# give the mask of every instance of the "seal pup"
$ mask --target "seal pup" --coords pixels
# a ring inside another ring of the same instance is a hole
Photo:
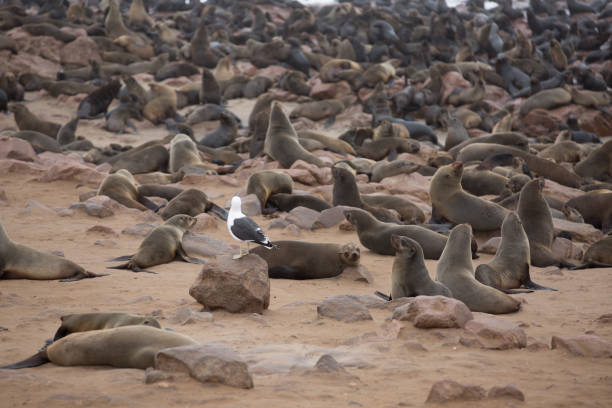
[[[439,168],[431,179],[430,188],[430,195],[433,209],[437,214],[454,223],[469,223],[474,230],[481,231],[495,230],[500,228],[508,210],[497,204],[484,200],[465,191],[461,186],[461,180],[463,173],[463,163],[456,162]]]
[[[210,211],[214,213],[222,219],[227,220],[227,212],[209,200],[205,193],[197,189],[186,189],[170,200],[160,213],[162,219],[167,220],[177,214],[186,214],[194,217],[202,213]]]
[[[270,111],[268,129],[266,133],[264,144],[264,152],[274,160],[276,160],[285,168],[290,168],[295,161],[300,160],[313,164],[319,167],[323,167],[324,163],[317,157],[307,151],[299,144],[297,134],[293,126],[282,109],[281,105],[277,102],[273,102]]]
[[[113,328],[118,327],[138,325],[143,325],[158,328],[162,328],[156,318],[144,316],[125,313],[82,313],[80,314],[73,314],[61,316],[61,324],[54,336],[53,341],[56,341],[72,333]]]
[[[186,134],[176,134],[170,144],[168,170],[171,173],[175,173],[185,166],[193,165],[197,166],[203,164],[200,154],[195,142]]]
[[[400,225],[389,223],[380,222],[368,212],[358,208],[343,211],[345,218],[356,228],[360,243],[373,252],[384,255],[395,255],[395,250],[391,245],[391,234],[406,236],[418,242],[422,246],[425,259],[438,259],[443,251],[447,238],[443,235],[420,226],[412,225]]]
[[[246,195],[255,194],[260,202],[263,211],[266,207],[268,199],[273,195],[279,193],[284,193],[291,194],[293,190],[294,184],[293,179],[288,174],[270,170],[264,170],[250,176],[247,182]]]
[[[575,266],[571,264],[559,259],[552,253],[551,248],[554,238],[554,229],[551,212],[548,204],[542,195],[542,191],[545,182],[543,178],[539,178],[530,181],[523,187],[520,193],[517,211],[521,222],[529,240],[530,256],[531,264],[538,267],[544,267],[552,265],[563,267]]]
[[[342,244],[314,243],[299,241],[276,241],[272,243],[278,247],[269,251],[263,247],[257,247],[251,251],[264,259],[268,264],[268,272],[269,278],[304,280],[311,279],[331,278],[340,275],[346,267],[358,266],[360,258],[360,248],[353,243]]]
[[[127,260],[128,262],[117,266],[107,267],[111,269],[129,269],[135,272],[141,272],[156,273],[142,269],[144,268],[171,262],[174,260],[180,260],[191,263],[200,264],[206,263],[205,261],[188,256],[181,244],[185,232],[195,225],[197,219],[191,216],[183,214],[177,214],[167,220],[161,225],[153,229],[143,240],[135,254],[110,259],[107,261],[122,261]]]
[[[155,354],[166,348],[198,344],[195,340],[178,333],[144,325],[124,326],[115,328],[74,333],[58,340],[28,359],[0,368],[9,369],[16,369],[39,366],[48,362],[63,366],[96,365],[107,365],[118,368],[133,368],[144,369],[155,366]]]
[[[220,105],[222,101],[221,98],[221,91],[220,86],[217,80],[211,71],[205,68],[204,68],[202,72],[201,79],[201,86],[199,95],[200,103],[201,104],[211,103],[212,104]]]
[[[451,291],[442,283],[432,280],[426,267],[422,248],[417,242],[410,238],[401,235],[391,234],[391,246],[395,249],[396,253],[392,268],[391,283],[391,293],[388,297],[377,292],[374,292],[386,300],[398,299],[402,297],[413,297],[421,295],[428,296],[441,296],[452,297]]]
[[[591,224],[596,228],[601,229],[604,234],[612,230],[612,192],[604,190],[602,191],[593,191],[571,199],[566,204],[566,206],[577,210],[583,218],[585,222]]]
[[[106,274],[96,274],[86,270],[82,267],[67,259],[48,253],[39,251],[35,249],[11,241],[3,226],[0,223],[0,279],[20,279],[43,280],[53,280],[58,279],[62,282],[68,282],[75,281],[87,278],[92,278],[106,276]]]
[[[331,205],[322,199],[306,194],[275,193],[269,197],[268,202],[271,206],[275,207],[281,211],[288,212],[295,208],[300,206],[312,209],[319,212],[331,208]]]
[[[602,145],[590,152],[586,158],[576,164],[575,171],[579,176],[588,177],[592,177],[601,181],[612,181],[612,140],[609,140]]]
[[[8,106],[9,110],[13,112],[15,121],[20,131],[28,130],[35,131],[45,134],[54,139],[55,139],[62,125],[53,122],[41,120],[36,116],[24,105],[20,103],[10,103]]]
[[[75,133],[78,125],[79,117],[75,115],[75,117],[66,123],[67,124],[62,125],[58,132],[56,137],[57,141],[60,145],[66,145],[75,141],[76,139]]]
[[[258,225],[250,218],[244,215],[241,210],[241,200],[239,196],[234,196],[231,201],[231,205],[227,220],[227,226],[231,236],[236,240],[240,241],[240,253],[233,256],[233,259],[238,259],[250,253],[248,243],[253,242],[263,246],[268,249],[272,249],[277,247],[277,245],[271,243],[269,239]],[[243,252],[242,242],[246,242],[246,252]]]
[[[495,288],[505,293],[527,293],[524,291],[519,291],[513,289],[523,287],[528,289],[541,290],[557,290],[550,288],[541,286],[531,281],[529,270],[530,254],[529,241],[518,215],[514,212],[509,212],[504,221],[501,228],[502,240],[494,258],[488,263],[479,265],[475,271],[475,279],[484,284]]]
[[[612,236],[609,235],[601,240],[592,244],[585,252],[582,259],[583,264],[569,268],[573,270],[589,268],[597,268],[612,267]]]
[[[198,143],[204,146],[215,148],[226,146],[232,143],[238,135],[238,125],[233,115],[223,112],[220,116],[220,123],[217,129],[203,137]]]
[[[520,309],[520,302],[506,294],[498,290],[479,282],[475,279],[471,256],[470,244],[472,236],[471,227],[467,224],[459,224],[452,229],[445,247],[436,266],[436,281],[443,283],[452,293],[453,297],[463,302],[471,311],[495,314],[500,314],[516,312]]]
[[[148,209],[157,210],[158,206],[139,193],[136,181],[131,173],[125,169],[119,169],[116,173],[110,174],[102,181],[96,195],[105,195],[122,204],[129,208],[135,208],[145,212]]]
[[[109,83],[97,89],[91,93],[84,99],[80,103],[77,109],[77,116],[80,118],[90,119],[107,112],[108,107],[114,98],[118,97],[121,86],[120,80],[114,80]]]

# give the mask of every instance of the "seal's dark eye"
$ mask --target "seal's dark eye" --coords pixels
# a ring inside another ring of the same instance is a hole
[[[348,258],[349,256],[349,252],[344,252],[344,256]]]

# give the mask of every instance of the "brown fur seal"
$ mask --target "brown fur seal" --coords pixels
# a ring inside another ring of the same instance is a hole
[[[144,239],[137,250],[136,254],[114,258],[108,261],[119,261],[128,260],[125,264],[111,267],[107,267],[111,269],[129,269],[135,272],[144,272],[155,273],[142,269],[148,267],[171,262],[176,259],[191,263],[201,264],[205,261],[195,258],[189,257],[183,248],[181,243],[185,232],[195,225],[197,219],[191,216],[183,214],[178,214],[165,221],[165,223],[152,230]]]
[[[519,116],[524,116],[534,109],[543,109],[548,110],[563,105],[569,104],[572,100],[572,95],[563,88],[555,88],[551,89],[545,89],[531,96],[524,102],[520,105],[519,112]]]
[[[202,164],[200,154],[195,142],[187,135],[183,134],[177,134],[172,140],[170,144],[168,171],[171,173],[176,173],[184,166],[194,165],[197,166]]]
[[[499,229],[508,211],[499,205],[482,199],[466,192],[461,186],[461,180],[463,172],[463,164],[459,162],[455,162],[450,165],[444,166],[438,169],[431,180],[430,187],[430,194],[433,210],[446,219],[454,223],[470,223],[474,230],[481,231],[487,231]]]
[[[104,23],[107,35],[110,39],[115,39],[123,35],[135,35],[131,31],[127,29],[122,19],[121,12],[119,6],[118,1],[114,0],[110,0],[109,5],[109,10]]]
[[[74,281],[86,278],[92,278],[106,276],[103,274],[95,274],[86,270],[72,261],[49,253],[42,252],[37,250],[11,241],[2,225],[0,223],[0,279],[21,279],[44,280],[53,280],[58,279],[62,282],[67,282]]]
[[[399,219],[394,214],[384,207],[377,206],[373,206],[364,202],[361,197],[353,173],[345,168],[335,166],[331,168],[334,182],[333,189],[333,205],[336,206],[342,205],[360,208],[370,213],[379,220],[385,222],[392,222],[399,223]]]
[[[408,160],[394,160],[390,162],[386,161],[380,161],[372,166],[370,181],[378,183],[385,178],[400,174],[410,174],[418,170],[421,166]]]
[[[307,96],[310,94],[311,88],[307,83],[308,77],[304,73],[297,71],[290,70],[284,73],[281,77],[279,83],[279,87],[282,89],[297,95]]]
[[[361,198],[364,203],[372,206],[395,210],[400,216],[402,222],[406,224],[420,224],[425,222],[425,215],[421,209],[406,199],[394,195],[384,194],[372,194],[368,195],[362,194]]]
[[[238,124],[233,115],[223,112],[225,113],[221,113],[219,127],[214,131],[201,138],[198,144],[209,147],[216,148],[226,146],[232,143],[236,138],[238,134]]]
[[[530,256],[531,264],[538,267],[543,267],[554,265],[564,267],[575,266],[559,259],[552,253],[551,248],[554,238],[554,228],[550,209],[542,194],[542,190],[544,186],[544,179],[540,178],[531,181],[525,185],[521,191],[517,211],[521,222],[529,240]]]
[[[343,244],[313,243],[301,241],[276,241],[277,248],[270,250],[264,247],[257,247],[251,251],[264,259],[268,264],[268,273],[270,278],[291,279],[301,280],[310,279],[330,278],[340,275],[346,266],[358,266],[360,258],[360,251],[358,246],[352,243]]]
[[[131,174],[140,174],[152,172],[159,170],[166,170],[169,157],[168,150],[158,141],[151,141],[137,147],[121,153],[113,157],[108,161],[112,166],[111,171],[116,171],[122,169],[128,170]]]
[[[77,116],[80,118],[85,118],[89,119],[97,117],[99,115],[106,113],[108,107],[114,98],[118,96],[121,85],[120,80],[114,80],[109,83],[97,89],[91,93],[84,99],[80,103],[77,109]]]
[[[356,208],[344,211],[345,218],[356,227],[357,233],[361,244],[373,252],[384,255],[395,255],[395,250],[391,245],[391,235],[395,234],[409,237],[418,242],[422,246],[425,259],[438,259],[442,253],[447,240],[445,236],[420,226],[410,225],[400,225],[388,223],[384,223],[377,220],[368,212],[361,209]]]
[[[374,129],[374,134],[372,139],[375,141],[385,137],[410,138],[410,133],[406,127],[399,123],[393,122],[387,119],[383,119],[380,123],[379,126]]]
[[[15,121],[20,131],[21,130],[30,130],[39,132],[47,135],[52,138],[56,138],[57,134],[61,127],[59,124],[48,121],[41,120],[30,111],[25,105],[18,103],[11,103],[8,107],[14,114]]]
[[[72,333],[83,332],[93,330],[99,330],[126,326],[143,325],[158,328],[162,328],[156,318],[125,313],[83,313],[81,314],[73,314],[61,316],[61,324],[54,336],[53,341],[56,341]]]
[[[133,368],[144,369],[155,366],[155,357],[158,352],[166,348],[198,344],[195,340],[181,334],[148,326],[139,325],[137,326],[126,326],[100,330],[94,330],[78,333],[74,333],[61,339],[29,358],[20,362],[2,368],[14,369],[38,366],[48,362],[63,366],[96,365],[107,365],[119,368]]]
[[[601,240],[592,244],[585,252],[582,259],[583,264],[569,269],[575,269],[612,267],[612,236],[607,236]]]
[[[227,219],[227,212],[209,200],[205,193],[196,189],[186,189],[170,200],[160,213],[162,219],[167,220],[177,214],[185,214],[194,217],[209,210],[213,212],[223,219]]]
[[[144,106],[143,111],[144,117],[146,118],[155,124],[162,122],[166,118],[175,116],[177,112],[177,95],[173,88],[161,84],[151,83],[149,85],[152,91],[157,96],[152,99]]]
[[[463,189],[472,194],[477,196],[488,195],[498,195],[505,189],[508,182],[508,178],[502,175],[479,166],[471,166],[464,169],[461,181],[461,185]]]
[[[205,19],[202,18],[198,27],[191,40],[191,56],[192,62],[199,66],[211,69],[215,68],[219,58],[211,51],[208,36]]]
[[[320,77],[323,82],[337,82],[342,80],[346,80],[350,82],[355,80],[361,76],[362,70],[361,66],[357,63],[353,61],[344,59],[332,59],[325,63],[320,70]]]
[[[591,224],[595,227],[602,230],[604,233],[608,233],[612,228],[612,193],[608,190],[601,191],[593,191],[583,195],[570,199],[566,204],[566,206],[576,209],[587,223]]]
[[[31,144],[37,154],[45,151],[49,151],[57,153],[61,152],[61,148],[58,142],[53,138],[45,134],[39,132],[28,130],[20,131],[13,134],[12,137],[19,138],[27,141]]]
[[[612,139],[594,150],[583,160],[576,164],[575,170],[578,175],[585,177],[592,177],[601,181],[612,181]]]
[[[171,62],[159,70],[155,73],[155,80],[159,82],[169,78],[177,78],[182,76],[189,77],[200,73],[199,69],[195,65],[185,62]]]
[[[516,132],[503,132],[501,133],[495,133],[474,137],[462,142],[448,150],[451,155],[456,158],[458,153],[465,147],[470,144],[477,143],[487,143],[511,146],[524,151],[529,151],[529,142],[527,137],[520,133]]]
[[[302,139],[307,138],[316,140],[320,142],[324,145],[335,150],[349,154],[356,155],[356,153],[350,144],[342,140],[332,137],[316,132],[308,130],[303,130],[297,132],[299,138]]]
[[[291,194],[294,186],[293,179],[288,174],[275,171],[261,171],[250,176],[247,182],[246,194],[255,194],[259,200],[263,211],[266,207],[267,201],[273,194],[282,193]]]
[[[314,121],[318,121],[330,117],[334,117],[339,114],[344,110],[345,106],[341,100],[335,99],[328,99],[324,100],[309,102],[301,104],[292,110],[290,114],[290,118],[305,117]]]
[[[531,281],[529,270],[530,254],[529,241],[518,215],[514,212],[509,212],[503,222],[501,230],[502,240],[494,258],[489,263],[479,265],[475,271],[475,279],[488,286],[493,287],[506,293],[520,293],[524,291],[516,291],[512,289],[523,287],[528,289],[543,290],[556,290],[551,288],[543,287]]]
[[[145,60],[150,59],[155,56],[155,51],[153,47],[149,42],[142,38],[138,36],[134,35],[122,35],[114,39],[113,43],[117,44],[125,49],[125,51]],[[157,78],[157,73],[162,72],[162,76],[165,67],[161,67],[155,71],[155,75]]]
[[[421,295],[428,296],[441,296],[452,297],[451,291],[442,283],[432,280],[426,267],[424,261],[423,251],[420,245],[415,241],[405,236],[392,234],[391,237],[391,244],[396,252],[391,275],[391,295],[385,299],[389,300],[398,299],[402,297],[413,297]]]
[[[300,160],[313,164],[319,167],[323,167],[324,163],[318,158],[304,149],[298,142],[297,133],[278,102],[273,102],[270,111],[269,122],[264,144],[264,152],[274,160],[276,160],[285,168],[289,168],[295,161]]]
[[[444,121],[447,127],[447,134],[445,142],[444,150],[448,151],[455,146],[469,139],[467,131],[461,121],[455,117],[449,114],[444,117]]]
[[[220,105],[222,101],[221,96],[221,91],[220,86],[217,80],[211,71],[205,68],[204,68],[202,72],[201,79],[201,86],[199,96],[201,105],[202,104],[210,103]]]
[[[157,205],[149,200],[138,192],[136,181],[130,172],[124,169],[122,169],[113,174],[110,174],[102,181],[96,195],[105,195],[120,203],[130,208],[135,208],[145,212],[148,209],[157,210]]]
[[[452,293],[453,297],[463,302],[471,311],[495,314],[511,313],[520,310],[520,302],[498,290],[480,283],[475,279],[471,257],[470,244],[472,236],[471,227],[467,224],[459,224],[451,231],[445,248],[437,264],[436,271],[436,280],[446,285]]]
[[[420,149],[420,145],[418,141],[410,139],[391,137],[386,137],[378,140],[365,143],[361,146],[357,147],[356,151],[360,156],[377,161],[389,156],[391,161],[398,153],[417,153]]]
[[[302,206],[319,212],[331,208],[331,205],[322,199],[306,194],[276,193],[270,196],[267,203],[281,211],[288,212],[297,207]]]
[[[127,17],[128,21],[131,26],[145,26],[152,27],[154,24],[152,19],[147,13],[143,0],[133,0],[128,11]]]
[[[233,78],[235,75],[232,64],[232,57],[228,55],[220,59],[213,71],[214,77],[219,81],[227,81]]]
[[[79,118],[76,116],[65,124],[61,126],[57,134],[57,142],[61,145],[65,145],[75,141],[76,137],[75,133],[78,125]]]

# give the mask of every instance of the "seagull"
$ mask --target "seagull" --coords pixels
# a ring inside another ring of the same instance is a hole
[[[234,196],[231,201],[231,205],[227,220],[228,229],[232,237],[240,242],[240,254],[233,256],[233,259],[238,259],[249,253],[248,242],[254,242],[263,246],[269,249],[275,248],[278,246],[271,243],[269,239],[258,225],[250,218],[245,215],[241,212],[241,200],[239,196]],[[243,249],[242,242],[246,242],[246,253],[243,253]]]

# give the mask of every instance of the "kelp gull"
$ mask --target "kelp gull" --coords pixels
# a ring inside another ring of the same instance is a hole
[[[232,199],[229,213],[227,219],[228,230],[233,238],[241,242],[240,247],[240,254],[232,256],[235,260],[249,253],[248,242],[254,242],[267,248],[270,249],[277,247],[277,246],[271,243],[269,239],[258,225],[253,220],[242,213],[241,208],[241,198],[235,195]],[[246,242],[246,252],[243,254],[243,249],[242,242]]]

